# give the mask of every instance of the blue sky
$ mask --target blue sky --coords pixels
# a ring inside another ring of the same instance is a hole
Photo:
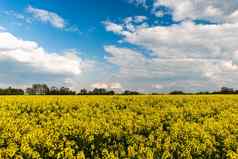
[[[42,1],[30,0],[1,0],[0,5],[0,44],[0,86],[5,87],[11,85],[17,87],[26,87],[34,83],[45,83],[59,86],[64,85],[79,90],[83,88],[91,89],[97,87],[119,90],[129,89],[150,92],[165,92],[177,89],[187,91],[215,90],[222,86],[228,86],[235,87],[238,75],[238,49],[234,41],[238,40],[238,2],[233,1],[223,2],[219,0],[203,0],[198,3],[191,0],[102,0],[60,0]]]

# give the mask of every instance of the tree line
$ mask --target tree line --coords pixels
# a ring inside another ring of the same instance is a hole
[[[31,88],[27,88],[25,91],[25,94],[32,95],[76,95],[76,92],[71,90],[70,88],[64,87],[59,88],[54,86],[50,88],[45,84],[33,84]]]
[[[124,92],[120,93],[116,93],[116,92],[112,90],[108,90],[103,88],[95,88],[91,91],[86,90],[88,89],[81,89],[81,91],[77,94],[80,95],[113,95],[117,94],[124,95],[140,95],[143,94],[136,91],[132,91],[126,90]]]
[[[19,89],[8,87],[10,88],[2,89],[0,87],[0,95],[114,95],[118,94],[123,95],[139,95],[143,94],[136,91],[132,91],[126,90],[124,92],[118,93],[113,90],[109,90],[102,88],[95,88],[92,90],[82,89],[78,92],[74,91],[69,88],[65,87],[61,87],[59,88],[54,86],[52,87],[47,86],[49,85],[43,84],[33,84],[32,87],[24,89]]]
[[[24,90],[22,89],[18,89],[9,87],[9,88],[4,89],[0,88],[0,95],[24,95]]]
[[[201,92],[189,93],[181,91],[173,91],[168,94],[175,95],[187,95],[194,94],[201,95],[205,94],[203,95],[216,94],[238,94],[238,90],[236,90],[232,88],[226,87],[222,87],[219,91],[215,91],[209,92],[210,91]]]
[[[94,88],[93,90],[81,89],[80,92],[78,92],[74,91],[69,88],[65,87],[62,87],[58,88],[54,86],[53,87],[49,87],[45,84],[33,84],[31,88],[23,89],[19,89],[10,87],[3,89],[4,88],[0,88],[0,95],[141,95],[145,94],[140,92],[134,91],[126,90],[120,93],[118,93],[112,90],[108,90],[103,88]],[[232,89],[234,88],[222,87],[219,91],[209,92],[203,92],[189,93],[181,91],[176,90],[166,94],[175,95],[179,95],[202,94],[238,94],[238,90]],[[150,93],[153,95],[165,94],[165,93]]]

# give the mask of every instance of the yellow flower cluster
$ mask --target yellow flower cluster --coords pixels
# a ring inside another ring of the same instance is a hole
[[[73,159],[98,158],[111,159],[123,158],[146,159],[160,158],[163,159],[183,159],[196,158],[200,159],[205,158],[212,159],[227,158],[234,159],[238,158],[238,96],[233,95],[195,96],[149,96],[143,96],[4,96],[0,97],[0,158],[62,158]]]

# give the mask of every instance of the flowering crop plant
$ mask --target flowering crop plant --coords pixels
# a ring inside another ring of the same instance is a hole
[[[108,158],[112,159],[121,158],[146,159],[160,158],[165,159],[209,158],[213,159],[224,158],[238,158],[238,97],[234,95],[174,96],[165,95],[157,96],[143,95],[145,96],[4,96],[0,97],[0,158],[65,158],[69,159],[74,158],[78,159],[91,158]]]

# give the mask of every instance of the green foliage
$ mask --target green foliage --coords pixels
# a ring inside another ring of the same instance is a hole
[[[9,87],[10,88],[4,89],[0,88],[0,95],[24,95],[24,91],[21,89],[17,89]]]
[[[101,158],[110,159],[126,158],[139,159],[187,159],[192,158],[201,159],[205,158],[212,159],[228,158],[233,159],[238,158],[238,97],[217,95],[218,96],[99,96],[34,96],[4,96],[0,97],[0,158],[69,158],[82,159],[93,158],[97,159]]]

